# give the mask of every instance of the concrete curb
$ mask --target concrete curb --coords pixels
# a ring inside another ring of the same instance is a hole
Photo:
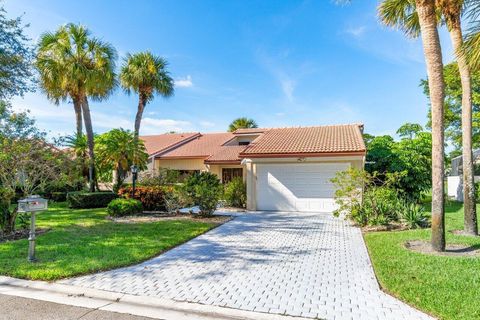
[[[69,285],[39,281],[23,280],[4,276],[0,276],[0,294],[15,296],[93,309],[129,314],[157,319],[174,320],[192,319],[205,320],[300,320],[305,318],[271,314],[249,311],[185,302],[153,297],[131,295]]]

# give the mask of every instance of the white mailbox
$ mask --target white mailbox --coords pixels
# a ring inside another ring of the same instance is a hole
[[[36,237],[35,232],[35,226],[36,220],[35,213],[38,211],[42,211],[47,210],[48,206],[48,200],[44,199],[37,195],[32,195],[24,199],[18,200],[18,205],[17,212],[31,212],[31,219],[29,236],[28,241],[29,239],[28,261],[32,262],[36,262],[35,251],[35,241]]]
[[[37,195],[32,195],[24,199],[19,200],[18,203],[18,212],[30,212],[43,211],[48,209],[48,203],[47,199],[44,199]]]

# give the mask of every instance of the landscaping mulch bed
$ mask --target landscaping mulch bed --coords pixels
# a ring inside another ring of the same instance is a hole
[[[108,219],[118,223],[138,223],[153,222],[171,220],[188,220],[200,222],[207,222],[211,223],[222,224],[232,219],[232,217],[228,216],[204,216],[192,214],[171,214],[157,213],[155,214],[144,214],[131,216],[121,217],[108,217]]]
[[[438,252],[433,250],[430,243],[431,242],[419,240],[412,240],[405,243],[405,247],[410,250],[421,253],[434,255],[441,256],[464,257],[473,257],[480,256],[480,248],[477,246],[473,246],[458,244],[446,244],[446,252]]]
[[[405,225],[400,223],[392,223],[387,225],[371,226],[366,226],[362,228],[363,233],[364,232],[374,232],[393,231],[402,231],[409,230],[408,226]]]
[[[30,230],[27,229],[23,230],[17,230],[13,233],[8,235],[2,236],[0,236],[0,243],[16,240],[23,239],[27,239],[29,236],[29,231]],[[35,231],[36,236],[40,235],[49,231],[51,229],[45,228],[43,229],[36,229],[36,233]]]

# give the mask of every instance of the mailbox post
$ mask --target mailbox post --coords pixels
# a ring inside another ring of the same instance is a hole
[[[35,231],[35,225],[36,221],[35,212],[47,210],[48,206],[48,200],[44,199],[37,195],[32,195],[24,199],[18,200],[18,212],[31,212],[31,218],[30,231],[28,241],[29,239],[28,262],[36,262],[35,253],[35,238],[36,240]]]

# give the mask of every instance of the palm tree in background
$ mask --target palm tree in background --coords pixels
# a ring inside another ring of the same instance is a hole
[[[228,130],[229,132],[233,132],[238,129],[251,128],[258,128],[258,126],[255,120],[245,117],[241,117],[232,121],[229,126]]]
[[[95,174],[94,135],[88,99],[89,97],[95,100],[103,100],[112,93],[116,85],[115,63],[117,56],[115,49],[109,44],[91,36],[89,30],[80,25],[69,24],[61,27],[54,33],[45,33],[40,37],[36,65],[40,73],[41,86],[51,100],[57,103],[70,97],[74,105],[77,122],[77,136],[82,134],[81,120],[83,116],[87,137],[89,155],[89,183],[90,191],[95,191]]]
[[[82,134],[81,135],[75,134],[69,136],[65,136],[62,141],[62,145],[66,146],[71,152],[72,155],[79,164],[82,176],[88,178],[88,167],[85,161],[88,155],[88,144],[86,135]]]
[[[97,165],[100,169],[99,171],[107,176],[105,180],[112,181],[111,177],[112,169],[115,173],[114,178],[114,185],[113,189],[116,191],[120,188],[126,178],[131,166],[134,164],[141,170],[145,170],[148,157],[145,146],[142,140],[137,140],[135,136],[131,131],[126,130],[119,128],[121,129],[114,129],[97,137],[96,141],[97,159]]]
[[[156,94],[166,97],[171,97],[174,93],[174,82],[166,68],[168,64],[166,60],[160,57],[156,56],[149,52],[140,52],[132,55],[128,54],[121,69],[120,76],[121,85],[129,95],[133,91],[139,95],[138,107],[135,119],[134,134],[135,138],[138,139],[141,121],[146,104],[152,100]]]
[[[445,251],[444,192],[444,125],[443,121],[444,115],[444,86],[442,52],[437,26],[439,21],[437,8],[435,0],[384,0],[379,7],[379,14],[383,22],[387,25],[399,28],[409,36],[421,35],[427,68],[432,119],[432,237],[431,242],[433,250],[440,251]]]

